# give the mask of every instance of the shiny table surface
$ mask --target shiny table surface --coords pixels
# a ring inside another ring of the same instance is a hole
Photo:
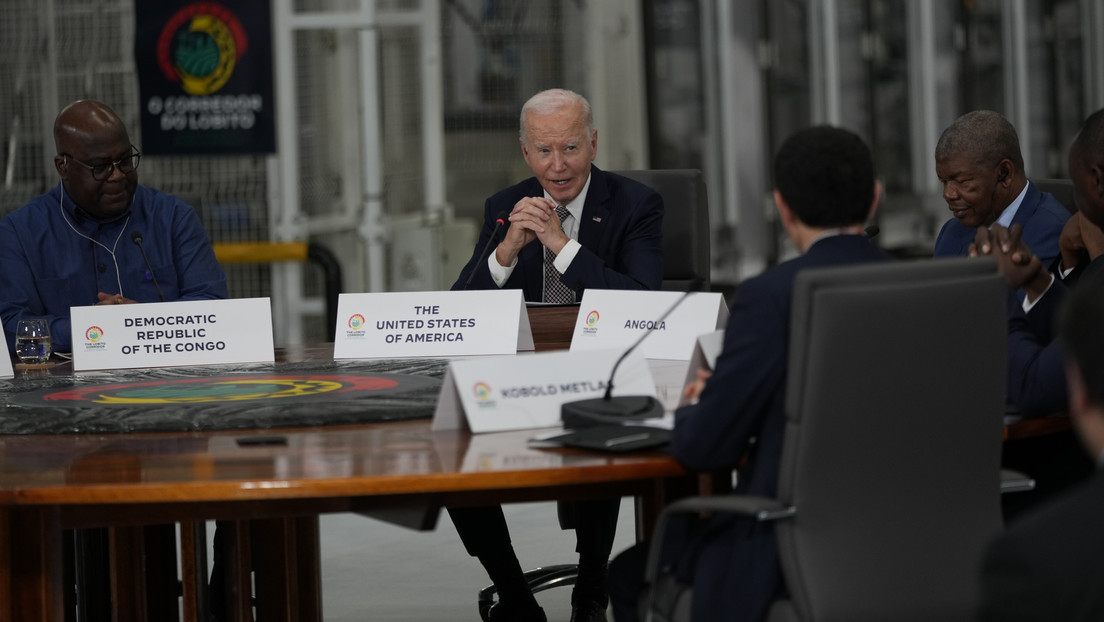
[[[474,435],[461,431],[431,431],[429,418],[379,423],[223,430],[84,434],[0,434],[0,504],[15,506],[39,505],[186,504],[269,500],[310,499],[400,494],[449,493],[459,499],[477,491],[542,490],[555,499],[558,487],[662,478],[685,473],[673,459],[661,453],[603,454],[571,450],[530,449],[525,442],[537,432],[532,430]],[[538,350],[556,349],[569,343],[578,307],[530,307],[528,311]],[[130,377],[130,370],[75,375],[69,361],[61,361],[49,370],[18,371],[12,383],[71,382],[74,376],[89,376],[94,380]],[[275,364],[257,368],[284,371],[289,364],[316,363],[334,366],[332,344],[277,349]],[[418,373],[440,378],[440,370],[413,361]],[[4,408],[20,410],[18,403]]]
[[[533,430],[474,435],[458,431],[431,431],[428,419],[374,424],[236,432],[159,433],[111,435],[0,436],[0,505],[144,504],[274,500],[539,488],[668,477],[685,472],[669,457],[658,453],[617,455],[565,450],[531,449],[525,445]]]
[[[446,506],[557,499],[636,495],[644,526],[665,502],[670,481],[694,483],[674,459],[662,453],[602,454],[572,450],[531,449],[526,445],[534,430],[473,435],[463,431],[432,431],[428,417],[379,423],[196,431],[0,435],[0,622],[65,619],[62,532],[69,528],[105,526],[111,531],[113,617],[121,622],[147,619],[142,529],[161,523],[180,523],[181,551],[199,543],[185,527],[211,519],[230,521],[230,534],[244,560],[248,559],[250,531],[265,542],[263,549],[252,551],[258,602],[277,609],[261,618],[321,621],[317,520],[321,513],[356,512],[419,529],[433,529],[440,509]],[[332,361],[332,347],[279,350],[277,362]],[[17,371],[13,383],[49,377],[62,382],[75,375],[66,361],[48,370]],[[197,581],[183,581],[185,621],[202,618]],[[251,619],[249,594],[243,591],[231,620]],[[237,585],[250,585],[248,562],[240,561],[234,574]],[[206,576],[186,554],[181,560],[183,576]],[[552,309],[560,318],[561,332],[574,311]],[[27,414],[18,404],[5,404],[8,415]]]

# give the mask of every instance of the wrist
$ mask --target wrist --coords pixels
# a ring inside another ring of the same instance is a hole
[[[1053,276],[1049,271],[1041,269],[1040,265],[1040,269],[1036,271],[1035,275],[1025,284],[1023,288],[1029,300],[1034,301],[1039,299],[1048,290],[1051,285],[1053,280]]]
[[[1062,250],[1060,253],[1060,268],[1064,270],[1069,270],[1075,268],[1081,261],[1082,253],[1075,250]]]
[[[495,254],[495,259],[498,264],[504,268],[512,266],[516,257],[516,252],[511,253],[510,250],[505,248],[505,241],[496,247]]]

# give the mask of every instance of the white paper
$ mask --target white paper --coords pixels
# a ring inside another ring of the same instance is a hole
[[[717,358],[723,348],[725,329],[716,331],[699,336],[696,341],[695,349],[688,366],[684,382],[684,386],[696,381],[698,369],[712,372],[715,368]],[[679,407],[688,404],[689,400],[680,396]]]

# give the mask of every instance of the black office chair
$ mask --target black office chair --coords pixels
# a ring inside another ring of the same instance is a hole
[[[698,291],[710,291],[710,223],[707,193],[702,172],[695,169],[617,170],[615,173],[642,183],[656,190],[663,198],[665,210],[663,225],[663,249],[664,253],[663,290],[684,291],[697,278],[703,279]]]
[[[1073,214],[1077,211],[1074,199],[1072,181],[1068,179],[1032,179],[1031,181],[1039,191],[1049,193],[1053,196]]]
[[[656,569],[659,548],[669,516],[678,512],[727,511],[774,523],[787,597],[774,603],[767,618],[771,621],[916,620],[970,620],[978,586],[978,564],[984,544],[1001,529],[999,491],[1006,487],[1029,488],[1030,481],[1003,482],[1000,467],[1005,384],[1006,289],[993,261],[957,258],[809,270],[798,275],[794,288],[786,398],[786,426],[777,499],[737,496],[695,497],[674,503],[661,514],[650,551],[648,616],[650,620],[687,620],[693,593]]]
[[[683,291],[694,285],[696,291],[710,291],[710,238],[708,201],[702,171],[694,169],[670,169],[666,170],[630,170],[614,172],[649,186],[658,192],[664,200],[663,240],[664,262],[662,289],[670,291]],[[556,587],[575,585],[576,564],[556,564],[526,571],[525,575],[531,590],[535,593]],[[486,620],[487,613],[494,602],[496,590],[493,584],[479,591],[477,600],[481,619]],[[574,504],[560,501],[557,506],[559,523],[562,529],[574,529]]]

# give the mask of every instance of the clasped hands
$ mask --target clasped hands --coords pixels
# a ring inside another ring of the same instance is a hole
[[[968,252],[970,256],[988,255],[996,259],[999,270],[1010,287],[1024,290],[1029,300],[1035,300],[1045,292],[1051,283],[1051,275],[1022,239],[1022,226],[1017,223],[1008,228],[995,224],[990,228],[979,227]],[[1071,269],[1087,260],[1104,254],[1104,233],[1090,222],[1083,221],[1081,213],[1075,213],[1065,224],[1059,238],[1062,269]]]
[[[970,257],[991,256],[995,258],[999,270],[1010,287],[1024,290],[1030,300],[1035,300],[1043,294],[1051,283],[1051,277],[1040,261],[1022,239],[1022,226],[1017,223],[1008,228],[996,223],[989,228],[978,227],[974,241],[967,250]]]
[[[98,302],[94,304],[98,305],[96,306],[103,305],[131,304],[136,304],[137,301],[123,297],[121,294],[108,294],[101,292],[97,293]]]
[[[535,239],[558,255],[560,251],[570,238],[563,232],[562,224],[556,212],[557,203],[545,197],[525,197],[516,203],[509,216],[510,226],[503,240],[496,249],[496,259],[501,266],[511,266],[521,249]]]

